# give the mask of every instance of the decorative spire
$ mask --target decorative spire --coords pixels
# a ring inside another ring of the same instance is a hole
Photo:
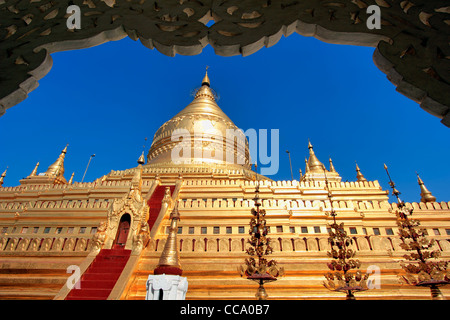
[[[170,215],[171,223],[169,229],[169,233],[164,249],[162,253],[157,267],[155,268],[154,273],[155,275],[162,274],[177,275],[181,275],[182,271],[181,266],[179,260],[179,253],[177,245],[178,220],[180,220],[180,216],[178,210],[178,202],[175,202],[175,206]]]
[[[146,151],[143,151],[137,162],[139,163],[137,164],[144,165],[145,163],[145,159],[144,152]]]
[[[396,197],[397,199],[397,203],[402,206],[404,206],[404,202],[400,199],[399,195],[402,193],[400,192],[396,189],[395,184],[392,180],[389,173],[388,168],[386,164],[384,164],[384,168],[388,176],[389,180],[389,184],[392,189],[392,195]]]
[[[73,172],[70,179],[69,178],[68,184],[72,184],[73,182],[73,180],[75,172]]]
[[[278,276],[284,276],[284,268],[277,265],[277,261],[273,259],[269,261],[266,257],[273,252],[271,245],[271,239],[266,237],[268,233],[269,228],[266,224],[266,211],[260,208],[262,205],[259,196],[259,181],[257,181],[255,190],[254,205],[257,208],[252,208],[251,212],[253,216],[250,221],[250,232],[251,237],[248,241],[250,247],[245,251],[250,257],[245,259],[245,267],[243,266],[238,267],[241,277],[246,276],[248,279],[259,283],[259,287],[255,296],[258,300],[266,300],[268,296],[264,287],[264,283],[276,281]]]
[[[145,142],[143,146],[143,151],[137,162],[138,162],[139,165],[144,165],[145,163],[145,149],[147,140],[147,136],[145,139]]]
[[[204,77],[202,81],[202,85],[197,91],[195,94],[195,99],[206,98],[210,100],[215,101],[216,99],[216,95],[214,91],[210,88],[210,80],[208,76],[207,69]]]
[[[206,68],[206,70],[205,75],[202,81],[202,86],[205,85],[209,87],[210,86],[210,82],[207,71],[209,67],[208,65]]]
[[[367,181],[367,180],[361,172],[359,167],[357,163],[355,161],[356,167],[357,177],[357,181]]]
[[[37,174],[37,170],[39,166],[40,163],[38,161],[35,167],[29,176],[30,177],[36,176]]]
[[[359,269],[362,264],[355,258],[355,251],[350,247],[353,243],[353,239],[348,236],[344,228],[344,221],[338,224],[336,218],[337,214],[333,206],[332,195],[330,190],[325,168],[324,166],[323,171],[325,178],[325,185],[331,208],[330,214],[333,218],[333,223],[329,225],[329,235],[328,242],[331,246],[331,251],[327,252],[328,256],[334,259],[327,265],[330,270],[324,277],[328,280],[322,284],[331,291],[346,293],[346,300],[356,300],[354,293],[368,290],[366,279],[367,280],[370,274],[363,275]],[[356,269],[355,272],[351,272],[351,269]]]
[[[332,172],[336,172],[336,171],[333,164],[331,157],[330,157],[329,161],[330,165],[330,170],[328,171]]]
[[[431,192],[427,189],[422,180],[417,172],[416,172],[418,179],[418,183],[420,187],[421,193],[421,202],[434,202],[436,201],[436,197],[433,196]]]
[[[305,157],[305,173],[309,173],[310,169],[309,166],[308,161]]]
[[[315,155],[314,150],[313,152],[313,147],[309,140],[308,139],[309,157],[308,161],[309,169],[312,172],[318,172],[322,173],[323,171],[323,165],[318,159]]]
[[[60,177],[64,175],[64,161],[65,155],[67,152],[68,143],[65,148],[62,151],[60,155],[56,161],[50,166],[48,168],[45,174],[45,175],[49,176],[53,176]]]
[[[415,286],[426,287],[430,287],[431,297],[434,300],[446,300],[438,287],[450,284],[450,277],[447,269],[448,261],[442,260],[437,260],[442,253],[438,250],[433,250],[435,239],[429,240],[426,235],[425,229],[420,228],[420,221],[411,219],[414,209],[411,207],[407,207],[405,203],[399,197],[400,192],[396,189],[395,185],[390,176],[387,166],[383,164],[389,179],[389,184],[393,191],[392,192],[397,198],[397,209],[395,213],[397,217],[397,224],[399,228],[399,234],[401,242],[400,247],[409,253],[402,256],[411,263],[408,264],[399,263],[406,274],[399,277],[404,284],[409,284]],[[422,181],[418,175],[419,185]],[[433,261],[428,260],[433,259]]]
[[[8,166],[5,171],[4,171],[0,177],[0,187],[3,185],[5,176],[6,176],[6,173],[8,169]]]

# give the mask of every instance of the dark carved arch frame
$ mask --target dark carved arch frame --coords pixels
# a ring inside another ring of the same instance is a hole
[[[7,109],[26,99],[27,95],[38,86],[38,81],[48,73],[52,65],[51,52],[86,48],[128,36],[149,48],[170,56],[199,54],[206,45],[211,45],[217,54],[222,56],[249,55],[264,47],[272,46],[283,36],[288,36],[294,32],[307,36],[313,36],[326,42],[376,47],[373,58],[378,68],[384,72],[399,92],[419,103],[424,110],[441,119],[442,124],[450,127],[450,40],[450,6],[447,0],[302,0],[200,0],[194,1],[167,0],[161,1],[145,0],[0,0],[0,115],[4,114]],[[82,26],[80,30],[68,30],[66,23],[69,14],[65,12],[70,4],[80,6]],[[370,5],[377,5],[381,10],[381,29],[369,29],[365,23],[370,15],[366,11]],[[214,19],[214,24],[208,27],[205,23]]]

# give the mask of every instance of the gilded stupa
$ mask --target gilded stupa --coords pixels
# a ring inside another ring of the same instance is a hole
[[[389,191],[382,188],[378,181],[364,177],[357,164],[355,176],[344,182],[330,158],[328,169],[316,153],[311,142],[305,143],[305,171],[299,180],[272,180],[251,170],[249,147],[246,137],[220,108],[207,73],[191,102],[156,131],[148,154],[137,155],[137,166],[122,170],[114,170],[92,182],[65,181],[64,162],[71,160],[66,147],[46,171],[38,173],[39,159],[31,159],[29,174],[18,186],[5,186],[5,172],[0,180],[0,299],[113,300],[142,300],[149,297],[149,277],[164,274],[181,275],[187,279],[185,299],[255,299],[255,284],[240,275],[239,269],[248,255],[251,209],[255,207],[255,190],[258,185],[258,204],[265,213],[264,219],[272,257],[285,270],[284,276],[264,286],[270,299],[343,299],[342,294],[325,288],[323,282],[330,250],[328,225],[335,219],[351,242],[348,248],[357,254],[361,272],[366,273],[376,287],[356,294],[357,299],[430,299],[430,293],[425,287],[401,285],[397,276],[405,274],[400,264],[405,254],[399,232],[396,213],[399,204],[389,202]],[[433,241],[434,249],[439,251],[442,259],[450,259],[450,201],[437,201],[418,176],[421,193],[417,202],[406,203]],[[162,286],[156,292],[159,298],[168,298]],[[443,296],[450,296],[449,288],[441,288]]]
[[[152,144],[147,156],[147,165],[152,167],[165,165],[172,166],[177,164],[186,165],[212,165],[216,167],[232,167],[250,169],[251,163],[248,142],[244,134],[222,110],[217,104],[216,95],[210,86],[210,82],[207,71],[198,90],[197,88],[193,101],[158,129],[154,136]],[[178,156],[182,159],[176,163],[173,156]],[[175,151],[180,145],[185,148]]]

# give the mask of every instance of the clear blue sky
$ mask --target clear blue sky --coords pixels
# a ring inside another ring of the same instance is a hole
[[[219,106],[241,129],[280,129],[280,171],[271,179],[290,180],[290,173],[287,149],[291,153],[294,175],[298,180],[298,168],[304,169],[304,158],[308,156],[307,142],[309,138],[319,159],[328,167],[328,159],[331,155],[335,167],[345,181],[356,181],[355,160],[368,180],[378,180],[384,189],[389,189],[383,163],[388,165],[392,176],[406,201],[420,201],[415,171],[419,172],[426,185],[440,201],[450,201],[450,129],[442,125],[439,120],[422,110],[418,104],[401,95],[372,61],[373,48],[335,45],[294,34],[270,48],[264,48],[250,56],[220,57],[208,45],[200,55],[168,57],[128,38],[88,49],[53,54],[53,67],[47,76],[40,80],[40,86],[23,102],[9,110],[0,120],[0,174],[9,166],[4,186],[18,186],[20,179],[29,175],[38,161],[41,165],[38,172],[44,172],[56,159],[65,145],[69,144],[65,165],[67,180],[74,171],[76,180],[80,182],[91,154],[95,154],[84,181],[92,181],[111,171],[135,167],[147,136],[146,154],[157,128],[192,101],[191,91],[199,86],[207,64],[212,86],[220,95]]]

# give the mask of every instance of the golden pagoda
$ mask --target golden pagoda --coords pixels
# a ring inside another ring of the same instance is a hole
[[[64,176],[65,170],[64,166],[64,162],[65,156],[67,152],[68,145],[61,151],[59,156],[55,162],[49,166],[47,170],[43,173],[38,173],[37,171],[40,164],[38,161],[33,170],[27,178],[21,180],[20,183],[23,184],[66,184],[67,182]]]
[[[57,159],[44,173],[38,173],[38,164],[29,176],[21,180],[19,186],[1,186],[0,191],[0,286],[0,299],[104,299],[142,300],[146,298],[148,277],[162,272],[181,273],[190,282],[185,299],[255,299],[255,284],[240,275],[238,270],[246,258],[249,247],[249,223],[255,203],[255,190],[258,185],[259,204],[265,209],[265,226],[271,241],[271,256],[284,271],[284,276],[265,285],[269,299],[343,299],[342,294],[323,287],[323,276],[328,270],[326,263],[330,249],[328,225],[335,220],[352,241],[347,248],[357,254],[361,272],[374,287],[360,295],[357,299],[431,299],[428,288],[402,285],[397,278],[405,273],[400,264],[405,253],[398,232],[396,212],[398,203],[389,201],[389,192],[381,187],[377,180],[365,179],[357,166],[357,180],[344,182],[331,161],[328,171],[316,154],[310,141],[306,149],[305,169],[299,180],[275,181],[252,171],[248,140],[244,134],[220,108],[207,73],[192,102],[160,127],[156,132],[148,154],[139,156],[137,166],[123,170],[114,170],[92,182],[67,181],[64,176],[64,161],[70,161],[66,146]],[[450,202],[438,202],[419,179],[422,201],[404,204],[414,210],[414,216],[427,231],[442,259],[450,258]],[[441,287],[442,296],[450,296],[449,288]]]
[[[234,167],[239,170],[250,168],[250,156],[248,148],[248,142],[244,134],[220,108],[217,104],[214,91],[210,87],[210,82],[207,72],[201,86],[196,93],[193,101],[171,119],[163,124],[155,134],[152,144],[147,156],[147,165],[153,167],[169,166],[173,167],[176,163],[173,159],[174,148],[178,149],[183,146],[180,164],[184,166],[189,165],[195,166],[202,165],[210,165],[218,167]],[[185,138],[183,134],[187,137],[179,143],[178,136]]]

